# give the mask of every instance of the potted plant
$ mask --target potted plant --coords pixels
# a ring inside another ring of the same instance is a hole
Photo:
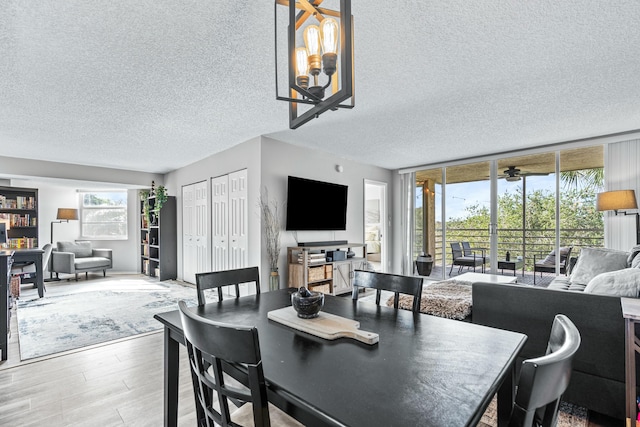
[[[140,190],[140,196],[141,200],[143,203],[143,212],[144,224],[147,224],[142,228],[146,228],[150,222],[150,209],[149,200],[150,190]]]
[[[160,211],[164,203],[167,201],[168,197],[166,190],[166,187],[162,185],[159,185],[155,191],[155,195],[156,199],[155,208],[159,214]]]
[[[268,192],[265,190],[261,196],[259,203],[262,215],[263,229],[265,237],[266,247],[270,270],[269,285],[269,291],[279,289],[279,285],[278,262],[281,249],[280,242],[280,224],[278,210],[278,205],[276,201],[269,201]]]

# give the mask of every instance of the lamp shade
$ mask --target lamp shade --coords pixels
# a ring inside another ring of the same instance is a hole
[[[57,220],[78,220],[78,209],[68,208],[58,208],[57,215]]]
[[[637,203],[634,190],[619,190],[615,191],[610,191],[597,194],[596,205],[597,210],[600,211],[614,210],[615,211],[627,209],[637,209]]]

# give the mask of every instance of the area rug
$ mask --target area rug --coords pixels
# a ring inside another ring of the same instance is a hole
[[[153,318],[155,314],[177,309],[178,300],[185,300],[189,306],[197,306],[197,297],[195,288],[168,282],[151,282],[147,280],[134,278],[114,281],[99,281],[94,284],[82,282],[77,286],[70,286],[67,294],[53,294],[37,299],[20,299],[17,304],[17,316],[21,359],[25,360],[88,346],[161,329],[162,324]]]
[[[588,427],[588,412],[585,408],[561,401],[556,427]],[[481,421],[479,422],[478,427],[493,427],[497,426],[497,412],[496,399],[494,398],[482,417]]]
[[[420,310],[423,313],[452,319],[461,320],[470,315],[472,308],[472,300],[471,296],[472,282],[451,279],[448,280],[426,284],[423,288],[421,299]],[[413,296],[405,295],[400,295],[398,306],[403,309],[412,310],[413,304]],[[391,296],[387,302],[388,307],[394,305],[395,296]]]

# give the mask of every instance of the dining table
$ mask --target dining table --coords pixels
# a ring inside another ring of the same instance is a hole
[[[378,342],[371,344],[349,338],[325,339],[269,319],[268,313],[291,305],[291,295],[298,289],[288,288],[205,304],[189,308],[204,318],[230,324],[255,326],[258,330],[264,373],[269,401],[307,426],[476,426],[496,393],[498,426],[507,425],[514,395],[517,356],[528,338],[524,334],[374,304],[326,294],[321,312],[357,321],[360,330],[378,334]],[[154,315],[164,326],[164,426],[176,426],[178,417],[179,346],[185,344],[179,310]],[[240,370],[229,366],[229,373],[241,380]]]

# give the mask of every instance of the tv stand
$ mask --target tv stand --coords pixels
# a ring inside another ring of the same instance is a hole
[[[334,241],[326,241],[304,242],[300,242],[299,241],[298,246],[303,247],[326,246],[345,246],[348,244],[348,240],[336,240]]]
[[[295,287],[305,286],[310,290],[335,295],[351,292],[353,288],[354,269],[367,269],[366,244],[358,243],[349,243],[345,241],[337,241],[341,243],[332,242],[315,242],[323,244],[312,245],[308,242],[303,246],[287,247],[288,277],[288,287]],[[342,260],[327,262],[325,252],[340,249],[347,250],[356,249],[356,256]]]

